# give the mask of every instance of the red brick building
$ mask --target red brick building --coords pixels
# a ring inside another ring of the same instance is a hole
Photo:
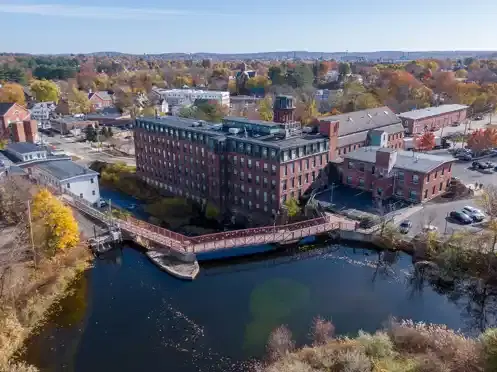
[[[30,114],[28,110],[22,106],[15,103],[0,103],[0,138],[12,140],[14,142],[36,142],[37,140],[38,131],[37,122],[33,120],[30,120]]]
[[[165,117],[161,119],[141,118],[136,120],[134,132],[137,168],[137,174],[148,183],[172,193],[199,201],[209,200],[231,214],[247,216],[255,220],[261,216],[277,215],[285,201],[290,198],[299,198],[313,183],[317,182],[323,169],[335,154],[335,149],[330,147],[338,133],[338,123],[329,126],[327,133],[314,133],[302,134],[300,126],[294,119],[295,106],[292,97],[281,96],[275,99],[275,118],[283,122],[269,122],[230,117],[225,118],[222,124],[214,125],[194,120],[175,117]]]
[[[447,126],[462,123],[467,117],[467,112],[468,106],[456,104],[446,104],[448,105],[443,105],[405,112],[398,115],[408,134],[418,134],[423,133],[426,131],[435,131]]]
[[[403,140],[405,131],[400,119],[392,110],[385,106],[383,107],[324,117],[319,119],[322,123],[335,122],[339,122],[338,141],[336,147],[336,155],[341,156],[364,146],[375,146],[388,147],[398,149],[403,149]],[[321,126],[325,131],[325,127]]]
[[[342,183],[348,186],[372,192],[373,197],[384,199],[394,197],[413,202],[424,202],[444,193],[450,182],[453,159],[439,156],[420,153],[414,153],[390,148],[365,147],[342,156],[344,160],[341,165]]]
[[[112,98],[107,91],[99,91],[95,92],[89,92],[88,97],[92,106],[93,110],[97,111],[105,108],[110,107],[113,105],[113,100]]]

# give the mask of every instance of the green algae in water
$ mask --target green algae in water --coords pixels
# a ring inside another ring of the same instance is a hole
[[[246,326],[245,332],[244,349],[253,353],[262,352],[264,348],[270,333],[276,328],[282,324],[294,313],[306,307],[310,300],[310,292],[309,288],[302,284],[290,279],[278,278],[269,280],[256,287],[252,292],[250,296],[250,309],[252,317],[252,321]]]

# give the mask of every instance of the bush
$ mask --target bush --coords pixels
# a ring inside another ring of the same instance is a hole
[[[360,350],[351,350],[349,351],[342,352],[337,355],[337,359],[335,367],[333,370],[343,372],[369,372],[372,370],[372,366],[371,362],[367,356]]]
[[[483,334],[480,339],[483,347],[483,352],[485,360],[485,370],[490,372],[491,371],[497,371],[497,328],[487,329]]]
[[[276,360],[283,357],[290,352],[294,350],[295,345],[292,336],[291,332],[286,326],[282,325],[275,330],[270,334],[269,339],[267,344],[267,348],[269,355],[272,360]]]
[[[329,340],[333,338],[335,330],[334,326],[331,322],[324,319],[318,316],[314,319],[312,328],[311,335],[313,339],[314,345],[322,345],[329,341]]]
[[[387,334],[383,332],[378,332],[373,335],[366,333],[360,330],[357,340],[364,350],[365,354],[370,357],[377,359],[386,358],[390,358],[395,356],[394,346],[392,342]]]

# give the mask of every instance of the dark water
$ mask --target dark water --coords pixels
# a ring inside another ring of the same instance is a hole
[[[74,284],[73,293],[60,303],[47,323],[28,343],[23,359],[47,371],[172,371],[177,372],[244,371],[248,359],[265,357],[264,346],[270,331],[281,324],[287,324],[300,345],[309,341],[308,336],[312,319],[319,315],[332,319],[338,334],[355,334],[360,328],[371,332],[379,328],[391,316],[444,324],[469,331],[474,328],[465,298],[460,296],[449,300],[447,295],[437,293],[430,285],[410,282],[411,258],[404,255],[385,257],[391,264],[378,265],[378,254],[371,251],[346,247],[336,247],[289,256],[285,254],[272,255],[262,260],[227,262],[221,265],[202,265],[199,277],[193,282],[178,281],[157,268],[140,252],[127,247],[109,261],[97,260],[95,267]]]

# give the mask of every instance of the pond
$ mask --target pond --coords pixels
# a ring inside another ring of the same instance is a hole
[[[468,311],[467,297],[442,294],[427,283],[411,280],[411,258],[403,254],[382,255],[382,264],[378,266],[379,254],[371,250],[341,246],[330,246],[307,252],[277,252],[254,258],[201,265],[201,273],[194,282],[184,282],[174,279],[158,269],[138,250],[128,247],[115,251],[111,258],[96,261],[94,268],[75,282],[71,294],[54,309],[46,324],[28,342],[22,358],[46,371],[148,371],[159,370],[179,372],[216,371],[245,371],[251,358],[265,358],[265,342],[270,332],[279,325],[287,324],[299,346],[309,342],[309,329],[314,318],[319,315],[332,320],[339,334],[355,334],[359,329],[373,331],[381,327],[391,316],[443,324],[470,332],[474,330],[474,314]]]

